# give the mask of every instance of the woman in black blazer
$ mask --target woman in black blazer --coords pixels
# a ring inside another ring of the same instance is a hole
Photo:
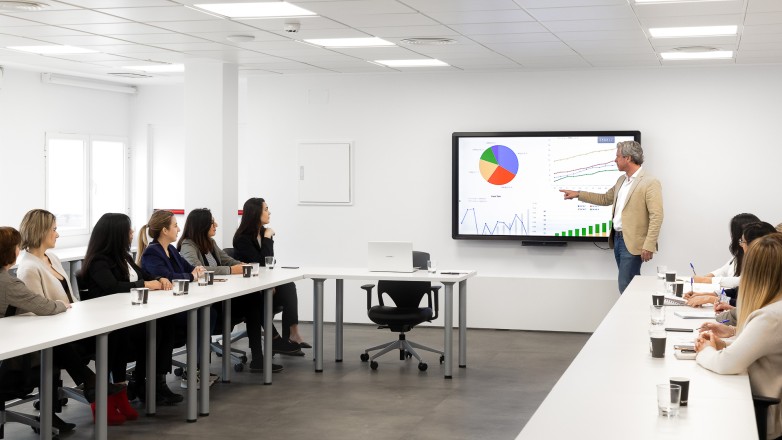
[[[171,290],[172,284],[168,279],[151,275],[135,264],[129,251],[133,235],[130,219],[127,215],[118,213],[107,213],[102,216],[93,228],[80,274],[79,285],[87,288],[81,291],[82,300],[120,293],[129,292],[131,288],[147,287],[151,290]],[[132,379],[128,384],[128,393],[131,400],[137,396],[144,400],[146,370],[146,328],[145,323],[113,331],[109,335],[109,368],[115,383],[126,382],[126,368],[128,362],[135,360],[137,365]],[[184,397],[171,391],[166,384],[165,377],[171,368],[173,347],[174,321],[169,318],[157,319],[156,375],[157,385],[157,403],[162,404],[174,404],[182,401]]]
[[[251,198],[243,205],[243,212],[240,224],[234,236],[233,243],[237,259],[247,262],[256,262],[265,267],[265,257],[274,255],[274,230],[265,226],[270,222],[270,213],[267,203],[261,198]],[[288,283],[276,287],[273,302],[276,309],[279,305],[283,308],[282,315],[283,331],[282,338],[274,328],[273,352],[297,356],[303,356],[302,348],[311,348],[310,344],[304,342],[298,330],[298,301],[295,283]]]

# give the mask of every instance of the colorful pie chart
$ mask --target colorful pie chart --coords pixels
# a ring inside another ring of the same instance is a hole
[[[479,165],[480,172],[483,178],[492,185],[503,185],[512,181],[518,172],[519,164],[517,156],[515,152],[509,148],[503,145],[494,145],[483,152],[480,158]]]

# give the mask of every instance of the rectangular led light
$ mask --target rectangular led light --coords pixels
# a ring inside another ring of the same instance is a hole
[[[650,37],[657,38],[693,37],[720,36],[726,36],[737,35],[738,26],[734,25],[729,25],[725,26],[710,26],[688,27],[653,28],[649,28]]]
[[[308,43],[320,46],[333,48],[340,47],[386,47],[395,46],[395,44],[377,37],[372,37],[370,38],[341,38],[319,39],[305,39],[304,41]]]
[[[449,66],[448,64],[439,60],[435,59],[414,59],[410,60],[375,60],[374,63],[381,64],[390,67],[434,67]]]
[[[99,51],[64,45],[44,45],[42,46],[7,46],[8,49],[44,55],[57,54],[73,54],[96,53]]]
[[[666,3],[691,3],[704,2],[725,1],[729,0],[634,0],[634,3],[639,4],[643,4]]]
[[[184,72],[185,68],[184,64],[160,64],[156,65],[129,66],[122,67],[126,69],[142,71],[152,73],[175,73]]]
[[[697,60],[720,59],[729,59],[733,57],[733,51],[709,51],[705,52],[664,52],[659,55],[665,60]]]
[[[272,18],[283,17],[312,16],[316,15],[315,13],[287,2],[264,2],[260,3],[224,3],[202,4],[193,4],[194,7],[229,18]]]

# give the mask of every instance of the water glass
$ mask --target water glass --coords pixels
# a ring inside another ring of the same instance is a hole
[[[189,280],[185,279],[176,279],[172,281],[173,287],[173,296],[187,295],[189,291]]]
[[[144,291],[149,289],[143,288],[132,288],[131,290],[130,288],[131,305],[141,305],[144,301]]]
[[[657,384],[657,391],[658,409],[659,415],[669,417],[674,417],[678,415],[680,406],[681,386],[679,385],[667,383],[669,384]]]
[[[436,273],[437,267],[437,265],[436,260],[428,260],[427,263],[427,269],[429,273]]]
[[[253,277],[258,276],[259,276],[260,268],[260,264],[256,262],[254,262],[250,264],[251,266],[251,273]]]
[[[650,320],[652,325],[660,325],[664,324],[665,320],[665,307],[662,305],[650,305]]]
[[[667,266],[663,265],[658,265],[657,268],[657,274],[658,278],[663,279],[665,278],[665,273],[668,271]]]
[[[271,256],[267,256],[266,258],[265,256],[265,267],[271,270],[272,268],[273,270],[276,263],[276,261],[275,257]]]

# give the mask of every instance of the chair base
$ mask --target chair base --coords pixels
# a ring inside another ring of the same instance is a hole
[[[376,361],[375,359],[395,349],[400,350],[400,360],[405,359],[405,353],[408,353],[419,361],[419,363],[423,363],[421,356],[417,353],[415,348],[441,355],[441,363],[445,352],[407,340],[404,333],[400,333],[398,340],[393,341],[366,349],[362,360]],[[379,350],[381,350],[370,357],[369,356],[369,352]]]
[[[9,410],[9,408],[39,399],[37,394],[35,395],[29,395],[23,398],[11,400],[5,403],[0,411],[0,439],[4,438],[4,427],[5,423],[12,422],[23,424],[29,426],[35,430],[40,430],[40,422],[34,415],[30,415]],[[52,428],[53,435],[56,436],[60,433],[56,428]]]

